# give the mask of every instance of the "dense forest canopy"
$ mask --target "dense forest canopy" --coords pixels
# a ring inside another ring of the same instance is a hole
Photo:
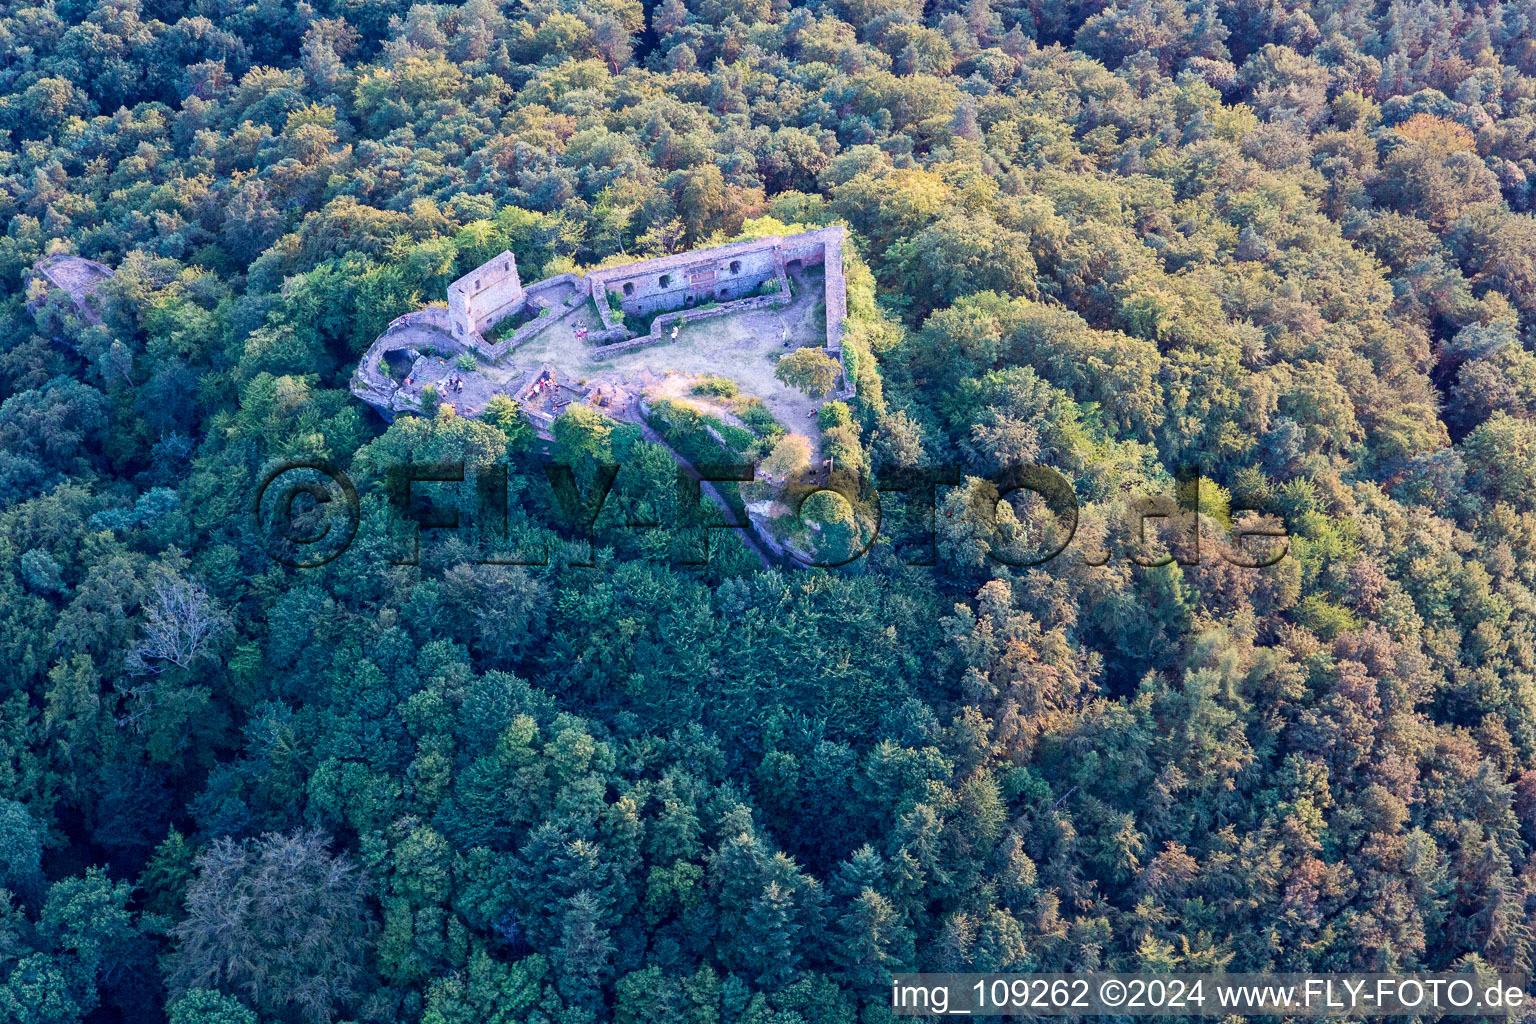
[[[0,7],[0,728],[0,1020],[29,1024],[274,1022],[871,1024],[892,970],[1531,970],[1536,860],[1536,8],[1516,0],[932,0],[471,0],[459,6],[380,0],[6,0]],[[879,540],[846,568],[769,570],[730,532],[712,531],[708,566],[680,564],[701,512],[675,497],[671,456],[632,425],[584,414],[558,420],[553,457],[587,482],[601,462],[623,467],[588,545],[546,485],[545,460],[515,407],[382,422],[346,391],[359,357],[385,325],[506,248],[527,280],[776,230],[838,223],[850,232],[848,358],[858,397],[822,408],[819,443],[843,468],[868,475],[949,465],[925,559],[923,501],[891,496]],[[513,535],[552,552],[549,566],[482,565],[467,537],[424,540],[419,565],[399,565],[383,469],[407,460],[508,466]],[[324,458],[359,481],[362,526],[345,555],[313,570],[276,565],[247,527],[251,491],[269,465]],[[1135,564],[1122,523],[1140,495],[1172,494],[1191,465],[1212,524],[1251,508],[1283,518],[1289,551],[1275,566]],[[1038,507],[988,516],[998,471],[1030,462],[1069,479],[1081,508],[1074,548],[1033,568],[998,561],[998,536],[1041,526]],[[55,251],[113,267],[93,318],[28,274]]]

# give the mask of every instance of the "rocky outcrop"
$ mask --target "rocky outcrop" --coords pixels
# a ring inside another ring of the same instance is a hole
[[[69,254],[55,254],[37,262],[33,268],[34,272],[50,285],[68,294],[84,318],[94,324],[101,324],[101,319],[94,293],[102,283],[114,276],[112,269],[96,261]]]

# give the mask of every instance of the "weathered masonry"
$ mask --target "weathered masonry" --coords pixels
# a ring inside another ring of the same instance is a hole
[[[461,341],[475,339],[502,319],[518,311],[523,304],[524,294],[513,254],[509,250],[504,252],[450,284],[447,289],[450,322],[454,336]]]
[[[709,249],[688,252],[590,272],[585,279],[605,325],[611,331],[623,327],[613,315],[607,297],[611,295],[626,315],[642,316],[677,311],[668,323],[693,319],[688,310],[713,303],[725,305],[757,297],[767,282],[777,280],[779,288],[787,288],[786,274],[810,265],[823,264],[825,271],[827,348],[835,355],[840,351],[842,322],[846,314],[846,286],[842,266],[843,229],[839,226],[788,236],[771,236]],[[652,336],[660,341],[659,332],[653,324]]]
[[[780,261],[777,249],[764,247],[755,241],[720,248],[680,254],[592,272],[588,276],[595,294],[601,289],[616,299],[626,314],[642,315],[673,311],[698,304],[736,300],[753,294],[768,281],[776,279]]]

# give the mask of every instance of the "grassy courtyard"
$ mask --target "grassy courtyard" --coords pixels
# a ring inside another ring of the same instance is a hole
[[[575,334],[582,323],[590,329],[601,325],[596,308],[591,300],[531,337],[498,364],[480,369],[494,383],[517,379],[526,372],[548,362],[564,381],[612,382],[633,393],[660,382],[670,374],[724,376],[736,381],[742,394],[760,397],[776,419],[790,431],[813,437],[812,418],[822,401],[783,385],[773,375],[778,358],[797,347],[822,345],[825,331],[821,273],[815,268],[795,280],[794,299],[785,308],[741,311],[682,325],[677,340],[639,348],[600,359],[591,358],[591,346]]]

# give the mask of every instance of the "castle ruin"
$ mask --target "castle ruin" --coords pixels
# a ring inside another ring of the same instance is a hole
[[[500,364],[522,344],[552,326],[595,306],[596,323],[580,327],[579,362],[596,361],[646,346],[667,344],[682,324],[785,306],[791,301],[790,277],[819,266],[825,321],[821,339],[827,354],[843,362],[841,339],[847,310],[842,248],[844,228],[836,226],[784,236],[772,236],[592,270],[584,276],[566,273],[522,286],[513,254],[505,251],[451,283],[447,290],[447,308],[433,305],[395,319],[364,355],[352,383],[352,391],[391,420],[397,412],[420,410],[424,388],[448,382],[461,413],[475,414],[495,393],[521,399],[529,383],[520,378],[497,383],[475,370],[453,370],[468,355],[477,363]],[[846,370],[835,397],[850,398],[854,390]],[[631,325],[648,319],[649,330],[642,334]]]

